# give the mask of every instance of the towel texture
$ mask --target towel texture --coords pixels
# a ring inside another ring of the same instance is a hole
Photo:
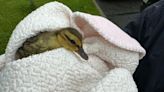
[[[102,17],[88,14],[80,12],[73,12],[66,6],[58,2],[52,2],[42,6],[30,14],[21,21],[16,27],[11,36],[7,46],[4,54],[0,56],[0,92],[137,92],[137,88],[132,76],[138,64],[140,59],[145,55],[145,51],[140,45],[137,41],[130,37],[114,24],[108,20]],[[23,43],[26,39],[36,35],[38,33],[44,31],[46,28],[50,31],[58,30],[66,27],[72,27],[76,29],[83,34],[84,40],[84,49],[89,57],[88,61],[83,60],[78,56],[71,52],[63,48],[56,49],[24,58],[15,61],[15,55],[16,51]]]

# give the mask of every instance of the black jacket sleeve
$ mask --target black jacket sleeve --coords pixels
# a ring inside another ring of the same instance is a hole
[[[124,31],[134,38],[145,48],[146,52],[147,52],[145,57],[141,60],[140,61],[139,65],[136,70],[133,76],[138,88],[139,92],[164,92],[164,0],[160,0],[160,1],[154,4],[147,8],[142,12],[140,14],[136,20],[131,22],[125,27]]]

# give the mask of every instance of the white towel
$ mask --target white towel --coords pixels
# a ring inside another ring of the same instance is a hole
[[[137,41],[132,38],[125,33],[118,27],[108,20],[102,17],[79,12],[73,12],[66,6],[58,2],[52,2],[42,6],[30,14],[19,23],[16,27],[12,34],[4,54],[0,56],[0,92],[137,92],[137,88],[135,83],[132,77],[132,75],[136,68],[138,64],[140,59],[145,55],[145,51],[140,45]],[[19,48],[26,39],[31,37],[44,30],[45,29],[55,30],[67,27],[72,27],[76,29],[83,34],[84,38],[84,48],[85,52],[89,55],[89,60],[85,61],[78,56],[71,52],[63,48],[56,49],[17,60],[14,58],[16,50]],[[134,44],[132,46],[129,42]]]

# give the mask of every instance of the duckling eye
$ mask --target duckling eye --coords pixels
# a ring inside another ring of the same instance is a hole
[[[72,44],[76,44],[76,42],[75,41],[70,39],[70,41]]]

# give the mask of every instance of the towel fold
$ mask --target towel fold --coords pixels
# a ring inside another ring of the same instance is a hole
[[[118,27],[114,24],[105,18],[80,12],[73,12],[66,6],[58,2],[52,2],[42,6],[30,14],[26,17],[17,25],[12,34],[9,41],[4,54],[0,56],[0,92],[64,92],[137,92],[137,88],[132,76],[138,64],[140,59],[145,55],[145,51],[138,42],[129,36],[125,33]],[[21,59],[15,60],[15,54],[17,50],[23,43],[26,39],[36,35],[36,34],[45,30],[53,31],[58,30],[67,27],[71,27],[76,29],[82,34],[84,38],[84,42],[83,46],[85,51],[89,57],[88,61],[83,60],[78,56],[71,52],[63,48],[60,48],[27,57]]]

